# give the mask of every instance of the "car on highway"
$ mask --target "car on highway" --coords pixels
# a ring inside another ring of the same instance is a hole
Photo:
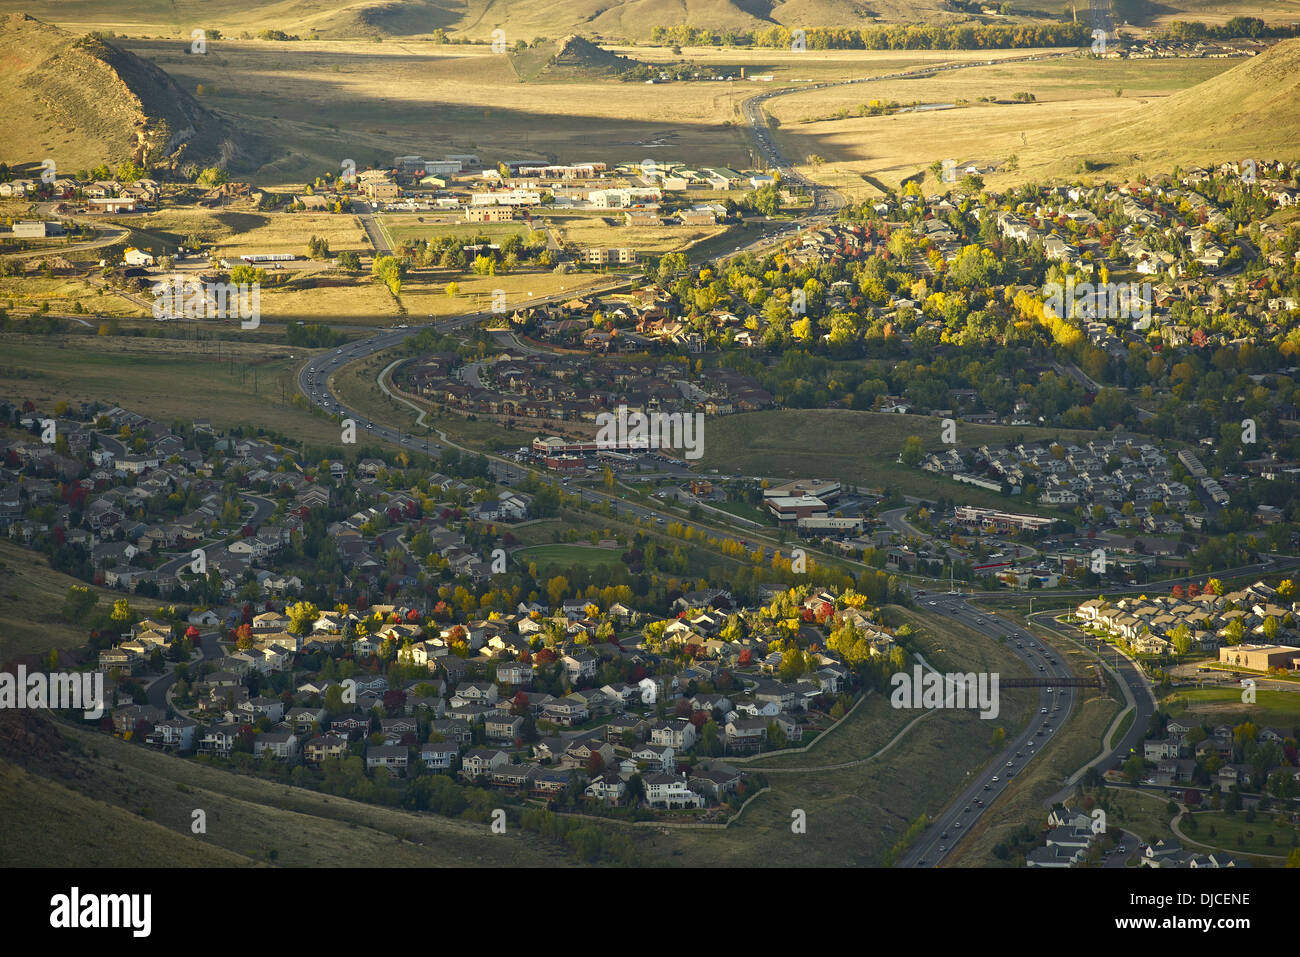
[[[1047,714],[1049,710],[1045,707],[1044,707],[1040,709],[1040,713],[1043,714]]]
[[[998,783],[999,781],[999,777],[995,775],[991,778],[991,783]]]

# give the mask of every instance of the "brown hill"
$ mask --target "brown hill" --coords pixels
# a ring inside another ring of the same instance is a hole
[[[1208,80],[1164,98],[1129,109],[1108,122],[1092,124],[1072,138],[1065,152],[1068,158],[1088,157],[1124,166],[1136,161],[1148,169],[1172,163],[1209,163],[1253,157],[1294,157],[1300,124],[1300,38],[1286,40]]]
[[[0,18],[0,113],[6,117],[5,158],[11,165],[35,163],[51,157],[60,172],[71,172],[104,163],[111,165],[130,159],[148,166],[211,165],[238,165],[242,154],[228,124],[207,110],[160,68],[121,48],[90,35],[78,36],[21,13]]]

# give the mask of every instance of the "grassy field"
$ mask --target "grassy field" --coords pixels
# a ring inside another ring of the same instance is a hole
[[[526,564],[536,562],[540,574],[572,568],[592,569],[608,565],[621,563],[619,549],[600,548],[595,546],[576,544],[552,544],[532,546],[518,551],[512,557],[520,563]]]
[[[557,215],[549,217],[555,223],[559,241],[582,248],[599,247],[629,246],[641,255],[658,255],[677,250],[684,250],[728,234],[728,226],[694,227],[666,225],[657,227],[630,227],[621,225],[621,215],[615,210],[611,216],[620,219],[620,225],[610,226],[600,218],[579,215],[569,216]]]
[[[70,587],[86,583],[52,569],[43,555],[14,543],[0,540],[0,663],[28,654],[43,654],[53,648],[64,649],[80,647],[87,641],[86,630],[70,624],[62,618],[60,611]],[[97,595],[101,607],[107,607],[121,594],[87,585]]]
[[[399,244],[406,241],[442,238],[449,236],[460,238],[463,243],[471,243],[478,237],[486,236],[490,242],[498,243],[512,235],[518,235],[526,240],[531,229],[523,222],[500,223],[424,222],[426,217],[415,214],[395,214],[389,213],[378,217],[393,242]]]
[[[99,401],[122,406],[166,422],[208,417],[216,428],[254,425],[297,440],[338,443],[340,429],[321,414],[310,413],[294,402],[296,371],[308,354],[304,350],[252,343],[81,336],[30,336],[6,333],[0,339],[8,363],[0,369],[0,393],[47,409],[59,401]]]
[[[47,304],[50,312],[56,315],[79,315],[81,321],[93,327],[98,325],[101,319],[136,319],[145,317],[148,311],[142,306],[91,283],[75,277],[59,276],[48,278],[33,275],[21,277],[13,276],[0,278],[0,303],[16,310],[36,310]],[[75,313],[78,305],[83,309],[81,314]]]
[[[918,435],[927,451],[942,449],[940,422],[938,418],[847,410],[770,410],[706,420],[702,468],[773,477],[818,475],[868,487],[900,487],[917,496],[957,498],[972,504],[1045,514],[1029,504],[895,462],[909,436]],[[1014,426],[984,426],[958,422],[957,431],[958,445],[974,445],[1058,437],[1078,440],[1094,437],[1089,432]]]
[[[678,83],[669,97],[659,87],[633,83],[591,81],[567,83],[560,98],[552,84],[521,84],[506,57],[494,55],[487,46],[308,41],[293,43],[229,40],[211,43],[207,56],[190,56],[175,41],[133,40],[127,46],[171,73],[187,91],[203,86],[202,105],[233,115],[252,136],[275,144],[277,157],[256,171],[257,180],[268,185],[294,184],[327,171],[337,172],[344,159],[354,159],[358,167],[391,163],[392,157],[430,151],[475,152],[494,158],[552,157],[609,160],[651,157],[695,163],[745,163],[748,145],[734,122],[739,101],[754,91],[753,83]]]
[[[213,256],[230,258],[255,253],[289,253],[305,257],[308,237],[315,235],[325,238],[334,252],[350,250],[369,254],[371,247],[357,217],[350,214],[331,214],[319,212],[264,212],[251,209],[210,209],[195,207],[167,207],[160,210],[111,220],[114,224],[132,229],[132,242],[139,247],[161,252],[175,252],[176,247],[192,234],[213,246]]]
[[[243,854],[190,837],[189,830],[171,829],[150,821],[132,811],[0,760],[0,867],[231,867],[252,865],[254,861]]]
[[[1250,705],[1242,703],[1240,690],[1229,688],[1180,690],[1162,700],[1162,707],[1168,710],[1172,717],[1186,718],[1213,725],[1222,723],[1235,724],[1248,720],[1259,726],[1275,725],[1290,728],[1300,724],[1300,694],[1288,691],[1272,691],[1261,688],[1256,691],[1256,704]]]
[[[1184,815],[1178,825],[1188,840],[1218,848],[1230,854],[1254,854],[1284,858],[1296,844],[1297,828],[1284,817],[1271,814],[1257,814],[1254,821],[1248,821],[1244,812],[1229,814],[1224,811],[1205,811],[1195,813],[1196,831],[1188,829],[1188,816]],[[1271,836],[1273,844],[1267,842]]]

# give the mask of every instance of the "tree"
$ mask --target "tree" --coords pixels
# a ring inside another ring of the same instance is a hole
[[[128,625],[134,623],[135,617],[127,599],[123,598],[115,600],[113,610],[111,614],[111,620],[116,623]]]
[[[797,648],[791,648],[783,654],[779,668],[779,675],[783,681],[792,682],[806,671],[807,667],[803,653]]]
[[[399,296],[403,281],[406,275],[406,266],[404,262],[391,255],[377,256],[372,263],[372,274],[384,282],[394,296]]]
[[[1175,650],[1178,655],[1183,655],[1187,654],[1191,646],[1191,634],[1185,623],[1179,623],[1170,631],[1170,638],[1173,644]]]
[[[1231,620],[1223,631],[1225,642],[1229,645],[1236,645],[1241,644],[1244,633],[1244,627],[1240,618]]]
[[[291,605],[286,609],[286,613],[290,619],[289,632],[295,634],[305,634],[313,623],[320,617],[319,609],[311,602],[301,601]]]
[[[550,579],[547,584],[547,591],[550,602],[553,607],[559,606],[564,597],[569,592],[569,583],[566,577],[562,576],[555,576]]]
[[[924,455],[924,451],[921,440],[919,436],[912,435],[907,437],[901,457],[904,464],[910,466],[915,466],[920,463]]]
[[[719,725],[712,719],[706,721],[700,730],[700,747],[704,754],[711,756],[717,756],[721,751]]]
[[[337,258],[338,266],[343,269],[354,272],[361,270],[361,265],[359,255],[353,251],[341,251]]]
[[[1126,760],[1121,769],[1122,772],[1130,784],[1136,784],[1139,780],[1144,767],[1144,761],[1140,756],[1135,755]]]
[[[204,168],[197,178],[197,182],[201,185],[211,188],[220,186],[228,182],[228,175],[225,171],[215,167]]]

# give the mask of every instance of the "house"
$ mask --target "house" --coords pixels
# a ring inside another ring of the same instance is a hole
[[[496,677],[498,685],[507,685],[518,688],[531,685],[533,677],[533,669],[531,665],[523,662],[512,661],[497,666]]]
[[[145,738],[148,744],[171,750],[192,751],[195,746],[195,734],[199,723],[189,718],[176,718],[156,723],[152,732]]]
[[[456,691],[451,700],[451,708],[458,708],[466,704],[494,705],[498,700],[498,690],[496,685],[486,682],[467,682],[457,687]]]
[[[569,674],[570,678],[575,682],[596,677],[597,658],[589,652],[584,650],[580,650],[575,652],[563,655],[561,660]]]
[[[693,770],[688,779],[688,785],[692,790],[718,801],[723,801],[738,790],[742,777],[741,773],[729,768],[716,767],[705,770]]]
[[[309,740],[303,749],[303,756],[306,761],[317,765],[326,758],[342,758],[348,751],[348,741],[346,737],[334,734],[329,734],[322,736],[317,736]]]
[[[437,771],[451,771],[455,769],[458,761],[459,753],[459,746],[454,743],[437,743],[431,742],[420,746],[419,759],[427,768]]]
[[[662,807],[670,809],[692,807],[698,808],[704,804],[702,796],[691,790],[685,778],[665,773],[649,773],[643,779],[646,803],[653,807]]]
[[[484,717],[484,730],[487,740],[499,743],[513,743],[521,737],[524,723],[523,717],[506,714],[494,714]]]
[[[462,760],[461,771],[462,776],[472,780],[486,777],[499,768],[509,763],[509,757],[507,753],[500,750],[484,748],[476,748],[467,752]]]
[[[228,756],[233,753],[235,742],[240,730],[240,726],[232,724],[223,725],[217,724],[206,728],[199,741],[199,753],[218,756]]]
[[[391,771],[405,770],[408,766],[409,758],[409,749],[404,745],[380,745],[368,747],[366,754],[366,765],[367,769],[385,768]]]
[[[254,741],[254,756],[260,757],[266,754],[277,760],[292,760],[298,756],[298,737],[293,731],[285,731],[269,731],[256,737]]]
[[[611,766],[615,759],[615,751],[613,745],[607,742],[596,739],[590,739],[574,742],[565,752],[565,759],[581,766],[587,766],[594,756],[598,756],[600,760],[600,767],[606,767]]]
[[[295,707],[290,709],[285,720],[290,723],[299,734],[304,736],[313,733],[316,727],[325,721],[327,712],[322,708]]]
[[[627,785],[617,774],[610,772],[595,776],[583,792],[586,796],[594,798],[603,803],[616,805],[621,803],[626,794]]]
[[[166,716],[161,709],[148,705],[131,705],[114,711],[112,717],[113,729],[119,734],[134,733],[137,727],[142,723],[151,726],[155,726],[164,720]]]
[[[363,735],[369,732],[370,718],[364,715],[346,715],[332,720],[330,727],[332,733],[348,738],[355,732]]]
[[[761,748],[766,739],[768,722],[765,718],[752,718],[748,719],[736,718],[728,721],[724,729],[728,745],[749,748]]]
[[[571,727],[584,722],[591,716],[585,702],[578,700],[574,701],[571,695],[564,698],[555,699],[547,703],[542,712],[545,719],[567,727]]]
[[[384,735],[388,742],[399,743],[405,735],[416,735],[418,728],[417,722],[413,717],[401,716],[380,719],[380,732]]]
[[[643,763],[649,768],[657,768],[663,771],[668,771],[675,767],[675,750],[670,746],[647,744],[632,749],[630,758],[639,763]]]
[[[256,723],[260,718],[265,717],[273,724],[282,721],[284,714],[284,704],[280,699],[259,696],[242,703],[235,708],[243,715],[241,719],[251,723]]]
[[[1180,741],[1174,738],[1144,741],[1144,758],[1149,761],[1158,761],[1168,759],[1175,759],[1179,757],[1181,750]]]
[[[649,725],[645,720],[634,715],[625,714],[612,716],[605,726],[607,740],[616,743],[621,743],[625,734],[632,734],[636,740],[643,740]]]
[[[688,750],[695,745],[697,737],[695,726],[687,719],[682,718],[669,721],[659,722],[650,727],[650,743],[656,745],[669,746],[680,752]]]

